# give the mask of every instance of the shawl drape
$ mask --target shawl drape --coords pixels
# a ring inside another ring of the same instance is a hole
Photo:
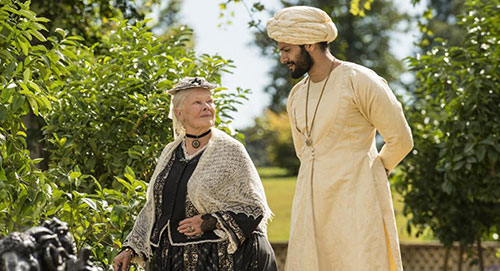
[[[212,136],[200,158],[199,162],[190,179],[187,186],[187,197],[193,204],[200,214],[210,214],[222,211],[230,211],[236,214],[244,214],[254,218],[263,217],[259,227],[266,235],[266,225],[272,214],[267,202],[263,186],[255,167],[244,147],[241,143],[218,129],[212,127]],[[183,138],[179,137],[165,147],[161,154],[150,183],[148,187],[146,204],[138,215],[133,228],[123,245],[130,247],[138,254],[132,261],[144,266],[145,262],[151,259],[152,254],[150,236],[153,226],[155,215],[153,187],[158,175],[166,165],[176,147],[183,142]],[[228,253],[233,254],[237,248],[237,240],[231,240],[229,233],[217,230],[214,232],[223,240],[229,240]]]

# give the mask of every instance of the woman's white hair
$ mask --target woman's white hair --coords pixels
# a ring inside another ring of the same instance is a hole
[[[171,117],[174,134],[174,139],[180,136],[184,136],[186,132],[183,124],[181,120],[179,120],[175,111],[176,109],[181,110],[182,110],[184,106],[184,102],[186,98],[194,89],[195,88],[190,88],[192,89],[184,89],[186,90],[176,92],[171,98],[170,109],[169,116]]]

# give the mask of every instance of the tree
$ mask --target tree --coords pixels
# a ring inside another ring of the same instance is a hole
[[[52,91],[57,100],[53,109],[45,119],[44,133],[50,154],[51,167],[63,168],[70,171],[76,164],[84,174],[94,175],[103,186],[108,187],[112,184],[114,177],[120,174],[126,164],[134,169],[141,180],[149,180],[154,162],[163,147],[172,140],[171,122],[168,117],[170,97],[165,93],[180,77],[197,75],[205,77],[211,81],[220,83],[220,71],[230,63],[218,56],[203,55],[199,58],[195,57],[194,52],[186,49],[185,42],[190,40],[193,31],[182,26],[165,41],[160,41],[143,23],[133,26],[123,22],[117,22],[114,31],[103,37],[102,41],[89,52],[82,50],[79,54],[79,61],[71,68],[71,74],[63,85]],[[221,114],[228,114],[235,109],[220,104],[224,102],[224,91],[220,89],[215,92],[219,112],[218,123],[222,121]],[[93,52],[107,52],[107,54],[97,54]]]
[[[437,39],[441,44],[419,57],[409,58],[411,67],[416,72],[417,80],[416,99],[412,105],[412,112],[408,117],[414,133],[415,149],[413,153],[403,165],[401,174],[397,179],[397,190],[403,195],[405,204],[404,212],[413,216],[408,222],[417,228],[419,233],[428,225],[444,245],[449,246],[456,240],[465,247],[477,243],[479,268],[485,270],[482,261],[481,240],[497,230],[500,223],[500,175],[498,171],[500,154],[500,77],[497,71],[499,63],[500,50],[496,44],[500,36],[500,15],[497,10],[500,1],[490,1],[468,0],[466,4],[466,12],[459,23],[468,31],[460,46],[448,46],[444,40]]]
[[[31,0],[30,9],[40,16],[49,19],[45,23],[42,33],[46,33],[49,35],[55,35],[57,29],[64,29],[69,32],[68,34],[79,36],[83,38],[80,42],[90,47],[98,43],[108,32],[113,30],[116,25],[112,18],[125,19],[132,25],[137,21],[141,21],[151,12],[153,7],[160,5],[160,0],[152,0],[147,2],[131,0],[121,0],[115,1],[99,0],[81,1],[77,0],[63,1],[53,1]],[[28,149],[32,158],[44,158],[38,165],[43,170],[48,169],[48,164],[49,159],[48,155],[45,151],[46,147],[43,138],[41,127],[45,125],[44,120],[40,117],[31,113],[23,117],[26,128]],[[161,15],[157,28],[165,27],[164,31],[168,31],[169,27],[175,24],[180,5],[179,0],[169,0],[166,7],[161,10]],[[35,45],[43,42],[35,40],[31,43]],[[94,54],[106,54],[106,52],[101,52],[95,51]]]
[[[427,2],[428,9],[420,19],[419,25],[422,32],[422,36],[419,45],[424,52],[430,50],[434,46],[439,44],[439,42],[435,42],[433,38],[437,37],[447,39],[447,46],[455,46],[462,43],[466,33],[465,29],[459,24],[457,22],[459,18],[465,11],[465,0],[432,0]],[[419,2],[418,0],[412,2]]]
[[[288,116],[286,112],[275,113],[270,110],[266,110],[263,116],[255,118],[255,125],[241,131],[246,135],[245,139],[249,153],[253,160],[260,163],[260,166],[267,166],[271,165],[286,169],[288,175],[297,175],[300,163],[293,148],[289,148],[292,141],[292,135],[288,119]]]
[[[2,0],[0,6],[0,180],[1,191],[0,196],[0,232],[5,233],[26,225],[30,225],[39,218],[44,211],[43,207],[50,198],[50,194],[46,192],[52,188],[47,176],[34,166],[41,160],[32,160],[27,149],[27,138],[26,129],[22,118],[31,112],[37,116],[45,116],[52,108],[52,101],[56,99],[50,95],[50,88],[62,83],[62,78],[68,74],[68,60],[72,56],[67,52],[73,49],[74,44],[78,44],[74,37],[46,37],[40,32],[46,29],[44,24],[48,19],[36,16],[29,8],[29,4],[24,4],[16,1]],[[33,40],[46,43],[48,45],[30,45]]]
[[[94,258],[102,267],[109,266],[121,242],[131,229],[137,213],[145,200],[146,182],[162,147],[171,138],[170,121],[167,117],[170,97],[164,92],[181,76],[200,75],[220,84],[220,75],[232,67],[231,63],[219,56],[197,55],[184,44],[191,39],[191,29],[180,27],[168,40],[159,40],[143,20],[132,25],[122,20],[110,19],[109,27],[114,30],[102,35],[99,43],[87,48],[81,37],[71,36],[67,30],[57,29],[54,36],[45,36],[41,32],[47,19],[39,17],[30,9],[29,2],[24,3],[8,0],[2,0],[0,7],[0,185],[0,230],[2,235],[36,225],[48,217],[56,216],[67,223],[79,249],[85,246],[91,246]],[[22,118],[31,112],[40,117],[45,125],[42,129],[51,157],[47,170],[41,171],[34,166],[40,159],[32,160],[27,149],[26,132]],[[220,128],[235,136],[228,126],[235,104],[245,98],[246,90],[229,91],[221,86],[213,92],[218,112],[216,120]],[[32,39],[37,39],[44,44],[32,45]]]
[[[106,33],[113,24],[109,19],[114,18],[129,20],[132,24],[138,21],[142,21],[146,15],[150,13],[153,6],[160,3],[160,0],[150,0],[146,2],[133,0],[119,0],[115,1],[103,0],[91,0],[83,1],[77,0],[55,1],[31,0],[31,9],[37,14],[50,20],[46,25],[48,33],[54,34],[56,29],[60,28],[68,30],[69,34],[80,36],[84,38],[83,42],[90,46],[99,40],[103,33]]]

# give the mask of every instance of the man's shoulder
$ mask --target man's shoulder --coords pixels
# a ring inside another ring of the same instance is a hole
[[[306,76],[297,83],[293,86],[290,92],[289,97],[290,99],[299,89],[300,91],[301,87],[305,86],[307,82],[308,78],[308,76]]]
[[[292,91],[301,87],[302,86],[306,85],[308,78],[308,76],[306,76],[303,78],[292,87]]]
[[[307,76],[305,77],[293,86],[288,96],[287,105],[287,111],[289,111],[291,106],[293,103],[294,98],[297,92],[298,92],[306,85],[308,77]]]
[[[362,65],[351,62],[345,61],[343,61],[344,69],[350,76],[370,76],[377,75],[373,70],[369,68]]]

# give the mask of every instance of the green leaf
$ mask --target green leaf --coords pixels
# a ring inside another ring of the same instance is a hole
[[[125,169],[126,173],[130,175],[135,179],[136,177],[134,172],[130,166],[129,168],[128,164]]]
[[[40,100],[44,103],[43,104],[47,109],[52,110],[52,105],[48,99],[47,97],[43,96],[41,98],[40,96]]]
[[[17,92],[14,96],[12,103],[12,110],[13,112],[17,112],[20,107],[24,104],[25,100],[25,96],[21,95],[18,95]]]
[[[47,41],[46,40],[46,38],[37,30],[31,29],[29,32],[39,40],[43,42]]]
[[[486,147],[484,145],[480,145],[478,149],[476,154],[477,156],[477,158],[479,162],[483,161],[484,158],[486,153]]]
[[[27,81],[29,86],[33,89],[34,89],[36,93],[41,93],[41,90],[37,84],[31,81]]]
[[[37,17],[36,20],[38,22],[49,22],[50,20],[44,17]]]
[[[16,61],[16,60],[8,50],[0,49],[0,57],[4,59],[6,59],[12,61]]]
[[[17,67],[17,63],[16,62],[12,62],[8,64],[4,72],[4,74],[8,74],[12,76],[12,74],[16,68]]]
[[[27,44],[24,42],[18,40],[17,42],[22,51],[25,56],[27,56],[29,52],[28,48],[29,44]]]
[[[32,21],[36,21],[36,19],[33,12],[28,10],[19,10],[18,13],[23,16],[27,18]]]
[[[471,164],[472,163],[476,163],[477,161],[477,160],[474,156],[470,156],[468,157],[467,158],[467,163]]]
[[[465,163],[465,161],[461,161],[457,163],[456,163],[453,168],[454,171],[456,171],[460,169]]]
[[[14,14],[20,15],[19,11],[10,7],[10,6],[7,5],[2,7],[3,9],[8,11]]]
[[[61,35],[62,38],[65,38],[66,37],[66,33],[65,30],[64,30],[60,28],[56,28],[55,31],[57,34]]]
[[[124,186],[127,190],[131,190],[131,186],[128,182],[123,179],[119,177],[115,176],[115,179]]]
[[[98,211],[96,203],[91,199],[89,198],[82,198],[81,201],[82,201],[88,205],[90,207],[96,211]]]
[[[24,72],[23,74],[24,82],[29,82],[27,81],[31,80],[32,73],[30,68],[28,67],[27,67]]]
[[[3,181],[7,181],[7,177],[6,177],[4,169],[1,167],[0,168],[0,180]]]
[[[74,180],[75,179],[76,179],[81,176],[81,172],[73,172],[70,174],[70,178]]]
[[[70,36],[66,38],[70,40],[84,41],[85,39],[83,37],[79,36]]]
[[[67,57],[67,58],[76,60],[77,59],[78,59],[77,55],[71,50],[64,49],[60,51]]]
[[[142,156],[142,154],[138,152],[131,149],[129,149],[128,152],[129,157],[135,159],[140,159]]]
[[[463,159],[463,155],[462,153],[458,153],[458,154],[454,156],[453,161],[454,162],[456,162],[462,159]],[[445,150],[444,148],[443,150]]]
[[[7,108],[2,104],[0,104],[0,122],[5,122],[7,118]]]
[[[453,189],[453,185],[447,181],[445,181],[441,186],[442,191],[449,195],[452,193]]]
[[[19,86],[23,89],[18,92],[20,94],[22,94],[26,96],[33,97],[34,95],[34,93],[28,89],[27,85],[25,83],[21,82],[17,83],[19,84]]]
[[[464,153],[467,154],[472,154],[475,144],[476,143],[467,143],[465,148],[464,149]]]
[[[39,115],[38,104],[35,99],[31,96],[26,96],[30,105],[32,110],[33,110],[33,113],[37,116]]]

